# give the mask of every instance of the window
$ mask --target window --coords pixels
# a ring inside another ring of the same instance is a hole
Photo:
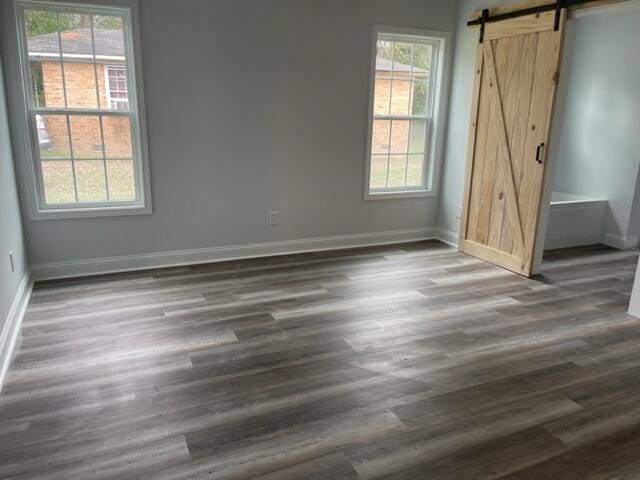
[[[81,212],[149,210],[148,171],[143,149],[142,134],[136,91],[136,73],[132,41],[131,11],[126,8],[104,7],[29,0],[17,0],[18,29],[26,104],[36,185],[37,214]]]
[[[373,65],[367,177],[368,199],[425,195],[432,193],[438,111],[445,38],[443,34],[436,35],[418,32],[392,29],[378,29],[376,33]]]
[[[126,67],[106,66],[106,78],[108,78],[108,85],[107,92],[110,108],[116,110],[128,110],[129,106],[127,86],[126,75]]]

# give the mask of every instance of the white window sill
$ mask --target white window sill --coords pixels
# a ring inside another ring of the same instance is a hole
[[[152,207],[136,206],[126,205],[128,206],[74,208],[48,209],[41,209],[31,214],[30,221],[39,221],[68,219],[95,218],[123,216],[152,215]]]
[[[420,189],[419,190],[393,191],[367,192],[365,195],[365,200],[369,201],[378,200],[403,199],[412,198],[431,197],[435,197],[438,195],[432,190]]]

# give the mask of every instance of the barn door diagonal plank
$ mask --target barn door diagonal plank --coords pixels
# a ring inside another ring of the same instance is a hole
[[[497,116],[496,114],[497,124],[493,125],[497,134],[499,151],[498,156],[505,180],[505,187],[507,198],[507,209],[511,217],[516,234],[516,239],[520,246],[524,246],[524,238],[523,229],[518,206],[519,204],[515,186],[508,136],[500,87],[495,64],[495,60],[492,42],[490,41],[484,43],[484,52],[488,77],[489,77],[491,94],[496,106]]]

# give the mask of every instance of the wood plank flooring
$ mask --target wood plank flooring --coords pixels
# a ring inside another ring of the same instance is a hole
[[[263,480],[476,479],[640,479],[640,320],[625,314],[638,257],[637,252],[622,252],[598,246],[549,253],[541,277],[528,280],[461,254],[437,241],[411,244],[223,263],[37,284],[24,322],[21,343],[0,398],[0,479],[258,479]]]

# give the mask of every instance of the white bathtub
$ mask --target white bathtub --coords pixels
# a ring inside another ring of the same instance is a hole
[[[552,196],[545,248],[553,249],[602,243],[604,236],[604,230],[603,226],[605,213],[608,204],[607,200],[585,197],[562,192],[553,192]]]

